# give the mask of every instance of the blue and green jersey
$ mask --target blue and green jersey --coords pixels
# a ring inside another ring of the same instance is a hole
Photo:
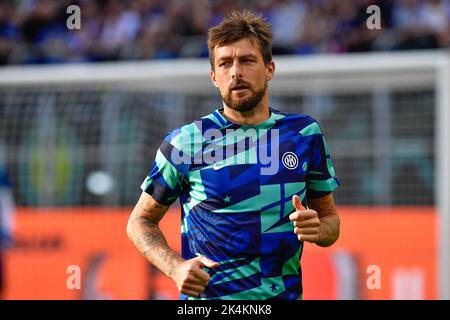
[[[302,299],[302,281],[300,261],[303,245],[293,232],[293,224],[288,215],[293,212],[292,195],[297,194],[304,204],[307,198],[321,197],[333,191],[339,184],[334,171],[327,144],[317,121],[306,115],[284,113],[270,108],[270,118],[256,126],[239,125],[229,121],[222,115],[222,109],[217,109],[213,113],[169,133],[159,148],[151,171],[140,187],[162,205],[170,205],[179,199],[181,208],[182,257],[189,260],[200,254],[220,263],[217,268],[208,270],[211,280],[198,299]]]

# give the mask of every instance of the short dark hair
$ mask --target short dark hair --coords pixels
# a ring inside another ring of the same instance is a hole
[[[229,44],[244,38],[249,39],[252,43],[256,40],[263,58],[265,65],[272,61],[272,42],[273,36],[272,31],[272,27],[263,16],[245,10],[244,12],[235,11],[230,14],[217,26],[213,27],[208,30],[208,45],[209,57],[212,69],[214,70],[214,48]]]

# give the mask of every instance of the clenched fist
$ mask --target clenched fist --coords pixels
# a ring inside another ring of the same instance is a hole
[[[319,240],[320,228],[320,222],[317,211],[310,209],[305,209],[302,205],[300,199],[298,195],[294,195],[292,199],[294,207],[297,210],[289,215],[290,220],[294,222],[294,232],[297,236],[300,241],[305,241],[315,243]]]
[[[219,263],[213,261],[204,256],[200,256],[198,257],[184,261],[177,266],[174,272],[174,276],[173,278],[180,293],[184,294],[189,296],[196,297],[203,292],[205,288],[208,284],[210,279],[210,275],[202,269],[203,267],[212,268],[218,267]]]

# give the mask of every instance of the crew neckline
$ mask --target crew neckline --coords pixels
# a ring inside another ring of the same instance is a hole
[[[227,119],[223,114],[224,109],[225,108],[221,107],[215,110],[214,114],[221,119],[219,119],[219,120],[223,126],[229,125],[231,124],[244,128],[262,128],[267,127],[272,125],[275,121],[276,116],[273,109],[269,107],[269,110],[270,114],[269,118],[264,121],[261,123],[254,125],[245,125],[234,122]]]

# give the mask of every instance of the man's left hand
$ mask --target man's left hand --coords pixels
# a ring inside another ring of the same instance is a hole
[[[294,222],[294,233],[297,234],[299,241],[306,241],[311,243],[315,243],[319,240],[320,230],[320,222],[317,211],[310,209],[305,209],[301,203],[300,199],[298,195],[294,195],[292,199],[294,207],[297,210],[289,215],[290,220]]]

